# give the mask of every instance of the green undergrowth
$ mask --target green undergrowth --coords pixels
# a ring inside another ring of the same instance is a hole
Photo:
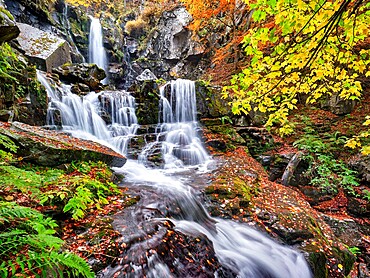
[[[1,160],[0,167],[0,277],[95,277],[86,261],[73,253],[63,251],[64,241],[56,236],[56,230],[58,226],[57,221],[41,213],[46,210],[49,215],[61,215],[65,219],[72,218],[76,220],[83,218],[92,209],[102,209],[103,205],[108,204],[108,196],[122,194],[115,184],[111,182],[112,173],[108,166],[102,162],[75,162],[68,165],[64,165],[64,169],[41,167],[30,164],[25,164],[16,156],[17,147],[13,142],[0,134],[0,156]]]
[[[0,202],[0,273],[1,277],[27,276],[40,277],[94,277],[94,273],[90,269],[89,265],[81,258],[73,253],[61,251],[64,241],[55,236],[55,230],[58,226],[56,222],[50,218],[46,217],[41,213],[31,208],[20,206],[14,202]]]
[[[309,166],[305,174],[310,180],[310,184],[321,189],[323,192],[336,194],[341,188],[349,195],[358,197],[355,188],[359,186],[358,173],[350,168],[339,156],[343,150],[344,145],[348,138],[336,132],[332,133],[318,133],[309,123],[304,129],[303,135],[293,143],[293,145],[304,152],[303,159],[307,162]]]

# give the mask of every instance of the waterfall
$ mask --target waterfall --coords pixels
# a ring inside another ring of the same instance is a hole
[[[199,186],[193,182],[195,174],[189,176],[189,170],[186,166],[205,164],[210,158],[197,135],[196,106],[195,82],[179,79],[166,84],[160,90],[160,105],[157,141],[146,145],[138,162],[130,160],[121,168],[113,169],[117,172],[125,175],[125,186],[130,185],[134,188],[153,188],[160,199],[169,199],[176,208],[175,217],[163,218],[162,221],[170,221],[175,224],[175,229],[190,235],[206,235],[212,242],[217,257],[223,266],[228,268],[239,277],[258,278],[311,278],[312,274],[303,256],[296,251],[275,242],[249,226],[229,220],[212,218],[194,195],[193,186]],[[148,251],[145,256],[148,263],[145,267],[137,266],[134,259],[126,261],[124,266],[130,265],[134,272],[131,277],[141,277],[144,272],[147,277],[173,277],[169,267],[155,255],[151,255]],[[162,152],[166,166],[162,169],[149,168],[145,166],[145,154],[159,143],[162,143]],[[155,201],[146,200],[145,206],[141,203],[133,213],[140,216],[142,208],[158,209],[163,205],[168,210],[169,204],[159,204]],[[153,243],[145,241],[133,244],[132,251],[128,250],[127,255]],[[113,277],[123,266],[117,266],[111,273],[108,269],[106,277]],[[139,221],[136,225],[141,226],[146,224]],[[183,175],[179,176],[182,171],[178,169],[183,169]],[[176,267],[181,268],[181,263]]]
[[[280,245],[248,225],[230,220],[211,217],[195,194],[199,187],[200,168],[190,166],[205,164],[211,160],[197,134],[196,109],[196,96],[194,82],[180,79],[169,83],[160,89],[160,106],[157,141],[148,144],[142,152],[157,144],[161,144],[162,154],[165,158],[165,168],[148,168],[141,162],[145,160],[128,160],[124,167],[112,169],[124,175],[124,185],[140,195],[139,203],[130,207],[128,214],[132,216],[130,227],[127,232],[133,240],[127,244],[127,253],[121,255],[123,263],[117,262],[116,266],[109,266],[102,272],[100,277],[116,277],[120,273],[126,277],[150,277],[175,277],[169,268],[183,268],[181,264],[169,266],[152,249],[152,234],[144,235],[151,231],[144,228],[149,224],[168,221],[174,224],[174,229],[188,235],[205,235],[212,243],[215,254],[221,265],[232,271],[237,277],[260,278],[311,278],[312,274],[302,254],[288,247]],[[56,118],[60,118],[63,129],[74,136],[97,140],[123,153],[127,152],[128,140],[135,135],[138,126],[135,111],[135,100],[127,91],[108,91],[97,93],[92,92],[82,97],[71,94],[69,86],[55,87],[50,86],[45,77],[38,71],[39,79],[47,89],[49,99],[48,124],[53,125],[57,123]],[[161,218],[143,216],[145,210],[162,211]],[[129,266],[131,272],[125,276],[125,269]],[[139,260],[135,257],[141,251]],[[158,199],[153,199],[154,194]],[[143,263],[138,265],[138,260]],[[215,277],[220,277],[215,273]]]
[[[103,36],[102,27],[99,19],[92,17],[90,17],[91,21],[89,37],[89,63],[94,63],[101,68],[105,70],[106,74],[107,72],[107,65],[108,67],[107,57],[105,49],[103,45]],[[107,84],[108,78],[105,78],[102,82],[103,84]]]
[[[168,83],[160,88],[160,104],[158,131],[158,141],[161,141],[161,151],[165,164],[165,168],[182,167],[185,165],[196,165],[205,164],[210,161],[210,157],[204,147],[197,133],[199,128],[196,119],[197,108],[196,107],[196,99],[195,82],[188,80],[178,79]],[[149,150],[152,146],[148,145],[143,151],[140,157],[141,161],[146,161],[146,156]],[[153,146],[159,145],[154,143]]]
[[[63,130],[76,137],[85,139],[98,141],[112,148],[121,153],[126,154],[129,140],[136,132],[138,126],[135,111],[135,99],[127,91],[103,91],[99,93],[91,92],[86,95],[81,97],[72,93],[69,85],[64,85],[52,87],[42,73],[38,71],[37,74],[39,80],[46,88],[49,100],[48,104],[47,121],[47,125],[54,129],[57,125],[61,125]]]

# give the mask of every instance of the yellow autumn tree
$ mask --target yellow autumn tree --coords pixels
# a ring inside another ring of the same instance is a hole
[[[296,106],[300,98],[305,99],[307,104],[313,104],[323,97],[332,94],[338,94],[340,98],[353,100],[361,98],[362,88],[360,77],[370,77],[369,65],[370,61],[370,49],[362,46],[369,42],[368,33],[370,29],[370,5],[369,1],[355,0],[245,0],[250,10],[253,10],[253,24],[243,41],[245,53],[251,63],[232,78],[231,85],[224,88],[224,97],[231,98],[232,110],[235,114],[246,113],[252,110],[260,111],[268,116],[266,127],[277,125],[281,135],[292,133],[293,128],[288,119],[288,115]]]

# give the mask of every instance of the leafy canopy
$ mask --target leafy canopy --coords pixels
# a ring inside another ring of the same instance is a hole
[[[283,135],[291,133],[293,130],[287,118],[291,110],[295,109],[298,102],[302,97],[309,104],[315,103],[322,97],[333,94],[338,94],[341,98],[354,100],[360,98],[362,90],[360,77],[369,77],[370,50],[363,47],[366,42],[370,25],[370,2],[358,0],[345,0],[341,1],[325,0],[244,0],[250,9],[254,9],[252,26],[243,40],[245,52],[250,61],[250,65],[232,78],[231,85],[224,88],[223,97],[232,99],[232,111],[237,114],[246,113],[252,110],[259,111],[268,115],[266,126],[270,127],[276,124],[280,127],[278,132]]]

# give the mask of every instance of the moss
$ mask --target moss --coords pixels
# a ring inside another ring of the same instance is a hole
[[[12,14],[6,9],[5,8],[0,6],[0,23],[3,23],[4,17],[3,15],[6,15],[10,20],[14,20],[14,18]]]
[[[314,277],[327,278],[328,276],[328,270],[326,266],[326,257],[324,253],[322,252],[311,252],[309,256],[309,260],[311,267],[312,268]]]

